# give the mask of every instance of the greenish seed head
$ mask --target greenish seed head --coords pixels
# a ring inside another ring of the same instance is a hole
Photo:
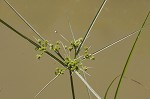
[[[37,41],[40,45],[42,41],[43,40],[39,39]]]
[[[55,75],[63,75],[65,70],[64,68],[58,68],[57,66],[55,73]]]
[[[68,47],[68,50],[71,52],[73,48],[74,47]]]
[[[37,54],[36,57],[38,59],[39,59],[43,56],[41,54]]]

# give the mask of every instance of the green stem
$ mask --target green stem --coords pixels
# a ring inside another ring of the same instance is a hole
[[[79,54],[80,50],[88,36],[91,30],[99,15],[107,1],[108,0],[103,0],[103,2],[97,12],[89,27],[83,39],[83,40],[76,51],[76,56]]]
[[[65,60],[62,55],[61,55],[59,51],[56,51],[58,52],[54,52],[64,61]]]
[[[115,94],[114,99],[117,99],[118,94],[120,86],[122,82],[122,79],[124,75],[128,65],[130,59],[136,44],[139,37],[141,33],[141,30],[140,30],[133,45],[128,57],[125,65],[120,78],[117,88]],[[150,11],[149,11],[143,23],[141,28],[143,28],[147,20],[150,13]]]
[[[43,41],[45,40],[32,26],[19,12],[6,0],[3,0],[7,3],[5,4],[9,4],[8,5],[15,13],[18,17],[22,19],[22,21],[24,21],[26,25],[28,25],[30,29],[32,29],[34,33],[40,37]],[[60,58],[64,60],[60,53],[57,53],[56,51],[56,53]]]
[[[88,95],[88,99],[91,99],[91,96],[90,91],[86,85],[86,87]],[[86,81],[87,81],[86,77],[85,72],[82,71],[83,75],[83,77],[85,80]]]
[[[35,33],[36,34],[43,40],[46,40],[32,27],[29,23],[17,10],[6,0],[4,0],[6,4],[8,4],[9,7],[14,11],[16,15],[22,19],[22,21],[24,21],[26,25],[30,26],[28,27],[31,28]]]
[[[0,18],[0,22],[6,26],[20,36],[28,41],[32,44],[37,47],[40,47],[40,45],[39,45],[32,40],[21,33],[15,29],[11,26],[1,19]],[[47,54],[52,58],[58,62],[65,67],[65,64],[59,59],[49,52],[47,51],[44,52]]]
[[[69,70],[70,76],[70,80],[72,92],[72,95],[73,99],[75,99],[75,97],[74,86],[73,81],[72,72],[73,71]]]
[[[110,84],[107,89],[105,93],[104,99],[106,99],[109,91],[111,87],[114,82],[120,75],[116,77],[115,77]]]

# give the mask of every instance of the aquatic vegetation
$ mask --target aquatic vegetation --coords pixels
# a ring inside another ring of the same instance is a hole
[[[76,74],[86,86],[89,93],[90,90],[92,94],[93,93],[97,99],[101,99],[102,96],[98,95],[94,90],[88,83],[85,75],[91,75],[87,73],[87,71],[89,67],[84,65],[82,62],[86,60],[88,61],[91,60],[95,60],[94,54],[95,55],[112,46],[122,41],[135,34],[138,34],[136,39],[134,43],[130,52],[123,70],[121,74],[121,76],[117,76],[112,82],[108,88],[107,92],[106,90],[105,99],[106,99],[107,93],[112,84],[116,78],[121,77],[118,79],[120,79],[118,84],[114,98],[115,99],[117,99],[118,94],[121,83],[128,65],[130,59],[132,55],[133,51],[142,31],[150,13],[149,11],[144,21],[141,28],[140,29],[129,34],[102,48],[92,53],[89,53],[90,47],[84,46],[84,44],[88,37],[92,28],[104,6],[108,1],[106,0],[103,1],[91,23],[88,29],[83,38],[81,37],[77,39],[74,37],[74,33],[73,33],[70,25],[71,33],[73,40],[71,41],[67,40],[64,36],[60,34],[60,36],[64,39],[70,44],[69,46],[65,45],[64,44],[63,42],[59,40],[54,44],[47,40],[38,33],[21,15],[13,6],[11,6],[9,2],[5,0],[4,0],[15,13],[28,25],[39,38],[35,38],[34,36],[35,41],[32,40],[27,37],[21,33],[11,26],[1,19],[0,18],[0,22],[12,30],[23,38],[25,39],[35,46],[35,49],[37,52],[36,58],[40,60],[43,56],[44,58],[44,54],[47,54],[62,66],[61,68],[57,67],[56,68],[55,72],[54,72],[56,76],[45,85],[35,96],[36,97],[51,83],[58,77],[61,75],[65,74],[65,71],[69,71],[70,75],[70,79],[72,95],[72,98],[75,99],[75,94],[73,80],[72,74]],[[83,47],[84,53],[85,54],[80,54],[80,52]],[[64,50],[65,53],[61,53],[60,50]],[[89,98],[91,99],[90,96],[90,92],[89,94]],[[81,75],[83,72],[84,76]],[[70,54],[73,53],[72,55]]]

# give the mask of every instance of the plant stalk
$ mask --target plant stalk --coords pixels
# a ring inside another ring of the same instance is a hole
[[[70,78],[71,87],[72,93],[72,98],[75,99],[75,94],[73,81],[72,72],[73,71],[69,70]]]
[[[128,57],[123,70],[118,84],[115,94],[114,99],[117,99],[118,94],[120,86],[122,82],[122,80],[124,76],[126,70],[128,66],[129,61],[133,53],[133,51],[137,42],[139,37],[141,33],[141,30],[140,30],[136,38],[131,50]],[[149,11],[141,27],[142,28],[143,28],[147,20],[150,13],[150,11]]]
[[[103,0],[103,2],[97,12],[89,27],[83,39],[83,40],[76,51],[76,56],[79,54],[80,50],[88,36],[93,26],[97,19],[103,8],[107,1],[108,0]]]
[[[39,45],[35,42],[21,33],[21,32],[18,31],[11,26],[1,19],[0,18],[0,23],[4,24],[4,25],[10,29],[23,38],[28,41],[33,45],[39,48],[41,46]],[[65,67],[65,64],[62,62],[64,61],[62,61],[55,56],[51,53],[49,51],[45,51],[45,53],[49,55],[51,58],[55,60],[63,66]]]

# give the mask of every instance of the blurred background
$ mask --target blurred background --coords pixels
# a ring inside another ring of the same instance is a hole
[[[34,49],[35,47],[8,28],[1,23],[0,24],[0,99],[34,99],[34,96],[55,76],[54,72],[56,67],[62,67],[47,55],[45,55],[39,60],[36,59],[36,54],[39,54]],[[90,24],[103,0],[35,0],[8,0],[11,5],[40,33],[43,37],[53,43],[59,40],[69,45],[65,40],[60,37],[59,32],[69,40],[72,40],[72,37],[68,22],[69,20],[76,39],[84,36]],[[103,10],[99,16],[90,33],[90,36],[85,43],[86,46],[91,46],[90,53],[94,52],[103,47],[141,28],[141,26],[147,14],[150,9],[150,0],[108,0]],[[146,23],[145,28],[144,28],[133,53],[128,67],[125,76],[130,79],[124,79],[120,89],[118,99],[150,99],[150,60],[150,17]],[[96,60],[94,61],[83,61],[86,66],[93,67],[87,71],[92,76],[86,76],[89,83],[98,94],[103,98],[106,90],[110,83],[116,76],[120,75],[123,69],[125,63],[134,41],[137,35],[135,35],[103,51],[95,56]],[[65,74],[59,77],[40,94],[36,99],[72,99],[72,97],[68,71],[66,71]],[[19,31],[30,38],[35,41],[34,37],[38,38],[30,28],[13,12],[3,0],[0,0],[0,18]],[[73,73],[75,91],[76,99],[88,99],[88,96],[86,88],[82,81]],[[117,79],[110,90],[108,94],[108,99],[113,99],[116,88],[119,79]],[[144,85],[144,87],[130,80],[131,79],[136,80]],[[96,99],[96,98],[92,93],[92,99]]]

